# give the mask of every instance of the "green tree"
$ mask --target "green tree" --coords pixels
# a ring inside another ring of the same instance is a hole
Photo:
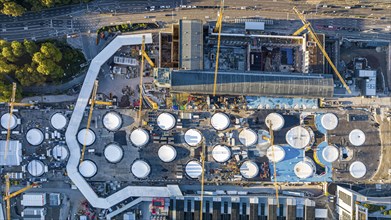
[[[10,100],[11,92],[11,88],[10,86],[5,84],[3,79],[1,79],[0,82],[0,102],[8,102]]]
[[[32,58],[32,61],[37,63],[39,64],[43,62],[46,58],[44,54],[40,52],[36,52],[36,54],[35,52]]]
[[[26,54],[26,52],[25,48],[23,44],[17,41],[13,41],[11,44],[12,51],[15,56],[17,57],[21,57]]]
[[[9,47],[10,45],[11,44],[7,41],[2,39],[0,39],[0,49],[4,48],[5,47]]]
[[[23,68],[19,69],[15,72],[16,77],[23,87],[24,86],[39,85],[43,84],[46,80],[46,77],[37,71],[36,67],[34,64],[30,65],[29,64],[25,64]]]
[[[31,55],[32,55],[36,52],[38,51],[38,47],[34,41],[30,41],[26,39],[25,38],[23,44],[28,54],[29,53]]]
[[[30,5],[31,5],[31,11],[38,12],[36,11],[41,11],[43,7],[40,1],[36,0],[23,0],[26,2]]]
[[[4,2],[3,5],[3,10],[2,8],[1,12],[6,15],[10,15],[16,17],[16,16],[20,16],[27,10],[24,7],[14,2]]]
[[[3,57],[1,57],[0,60],[0,73],[7,74],[12,72],[16,70],[17,67],[13,64],[10,64],[5,61]]]
[[[17,59],[13,53],[12,48],[10,47],[5,47],[3,48],[2,49],[2,56],[6,59],[11,62],[16,62],[17,60]]]
[[[42,5],[46,7],[50,7],[54,6],[55,2],[55,0],[40,0],[41,4]]]
[[[54,79],[60,78],[63,74],[63,69],[54,62],[51,60],[44,60],[43,62],[38,65],[37,70],[41,74],[49,76]]]
[[[48,42],[49,43],[43,43],[40,49],[40,52],[44,55],[46,59],[50,59],[54,61],[54,62],[58,62],[62,59],[62,55],[59,49],[53,44]]]

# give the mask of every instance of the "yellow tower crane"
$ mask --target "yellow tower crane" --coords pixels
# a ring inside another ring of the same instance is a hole
[[[90,103],[90,108],[88,117],[87,122],[86,131],[84,135],[83,145],[82,148],[80,160],[80,163],[83,162],[85,153],[87,138],[89,133],[88,132],[90,128],[92,118],[92,114],[94,109],[95,104],[102,105],[112,106],[112,102],[108,102],[96,100],[96,96],[98,87],[98,80],[95,80],[93,89],[89,103]]]
[[[10,186],[9,175],[5,175],[5,183],[6,181],[5,188],[5,193],[4,198],[9,196],[10,194]],[[11,220],[10,201],[8,198],[6,201],[5,199],[6,203],[6,220]]]
[[[313,39],[320,50],[332,68],[334,72],[337,76],[348,92],[350,95],[351,91],[350,89],[332,61],[328,55],[316,34],[316,33],[312,27],[311,23],[305,19],[304,15],[299,12],[295,6],[293,9],[303,24],[303,26],[293,33],[294,36],[299,34],[306,29],[310,35],[312,39]]]
[[[11,220],[11,207],[10,202],[11,198],[12,198],[38,185],[37,183],[33,183],[19,190],[12,193],[10,193],[10,184],[9,175],[5,175],[5,183],[6,181],[5,188],[5,195],[3,199],[5,202],[6,200],[6,218],[7,220]]]
[[[203,207],[204,193],[205,175],[205,157],[206,145],[205,140],[203,137],[202,144],[201,161],[202,166],[201,179],[201,188],[200,205],[200,218],[198,219],[202,220],[203,218]]]
[[[216,94],[217,83],[217,79],[219,64],[220,47],[221,43],[221,36],[222,24],[224,8],[224,0],[221,0],[220,3],[220,7],[218,16],[216,24],[216,26],[213,31],[218,33],[217,47],[216,56],[216,60],[214,77],[213,92],[213,96],[217,95]]]
[[[9,104],[10,108],[9,117],[7,128],[6,144],[5,147],[4,160],[6,160],[8,152],[10,138],[11,132],[11,124],[12,118],[13,116],[14,106],[18,106],[25,107],[33,106],[33,104],[25,103],[19,103],[15,102],[15,99],[17,87],[16,83],[13,83],[12,86],[12,92]]]
[[[141,54],[140,76],[140,80],[139,87],[140,92],[139,97],[140,102],[139,106],[138,117],[138,122],[140,127],[142,123],[141,121],[142,103],[143,98],[142,93],[143,95],[143,84],[144,66],[144,60],[148,60],[147,61],[153,69],[155,66],[155,65],[151,59],[149,57],[145,50],[145,35],[143,35],[142,37],[142,41],[141,50],[140,52]],[[153,108],[156,109],[158,108],[156,103],[153,103],[153,100],[149,99],[151,98],[146,98],[152,103]]]
[[[272,149],[273,167],[274,185],[276,193],[277,206],[279,209],[279,188],[277,180],[276,164],[275,159],[274,142],[274,136],[273,125],[271,121],[272,120],[269,120],[265,122],[268,124],[270,137],[269,140]]]

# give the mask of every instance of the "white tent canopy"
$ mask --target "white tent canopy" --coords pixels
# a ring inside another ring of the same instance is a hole
[[[112,111],[111,111],[104,115],[103,120],[103,124],[105,128],[111,131],[115,131],[119,129],[121,129],[120,128],[122,124],[122,120],[121,115],[116,112]]]
[[[239,141],[245,146],[250,146],[256,144],[258,137],[256,133],[252,129],[246,128],[239,133]]]
[[[159,148],[158,153],[159,158],[164,162],[171,162],[176,159],[177,153],[177,152],[173,146],[169,145],[164,145]]]
[[[361,178],[366,174],[367,170],[366,165],[359,161],[356,161],[352,163],[349,168],[349,171],[352,177],[357,178]]]
[[[219,112],[214,114],[211,119],[211,123],[212,127],[216,129],[217,130],[223,130],[227,129],[230,125],[230,120],[228,115],[224,113]]]
[[[151,171],[150,165],[146,162],[142,160],[137,160],[132,164],[131,171],[135,177],[142,179],[148,177]]]
[[[56,129],[56,130],[60,130],[64,129],[67,123],[67,118],[61,113],[56,113],[52,115],[51,119],[51,123],[52,127]]]
[[[168,113],[164,112],[166,113],[162,113],[158,116],[157,121],[158,126],[163,130],[169,130],[175,127],[176,121],[175,117],[172,114]]]
[[[365,142],[366,137],[364,132],[358,129],[355,129],[351,131],[349,135],[349,139],[350,143],[354,145],[355,146],[360,146],[364,144]]]

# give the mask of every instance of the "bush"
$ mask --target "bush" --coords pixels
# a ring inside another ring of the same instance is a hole
[[[391,209],[389,210],[383,211],[382,213],[383,215],[387,215],[391,216]]]

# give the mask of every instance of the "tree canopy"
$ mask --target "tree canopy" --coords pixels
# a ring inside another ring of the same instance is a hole
[[[0,77],[1,81],[0,86],[0,100],[9,98],[10,93],[3,91],[9,89],[9,84],[13,81],[5,82],[9,79],[17,80],[22,86],[31,86],[54,82],[55,83],[59,82],[65,78],[72,76],[80,71],[80,64],[85,62],[84,55],[78,50],[76,50],[64,43],[59,41],[34,42],[26,39],[22,42],[14,41],[10,42],[0,39]]]
[[[6,15],[10,15],[16,17],[16,16],[20,16],[27,10],[24,7],[19,4],[15,2],[3,2],[3,8],[1,10],[2,13]]]
[[[91,0],[0,0],[0,12],[7,15],[14,16],[19,16],[23,15],[26,11],[39,11],[45,8],[49,8],[52,7],[65,5],[78,3],[83,2],[88,2]]]

